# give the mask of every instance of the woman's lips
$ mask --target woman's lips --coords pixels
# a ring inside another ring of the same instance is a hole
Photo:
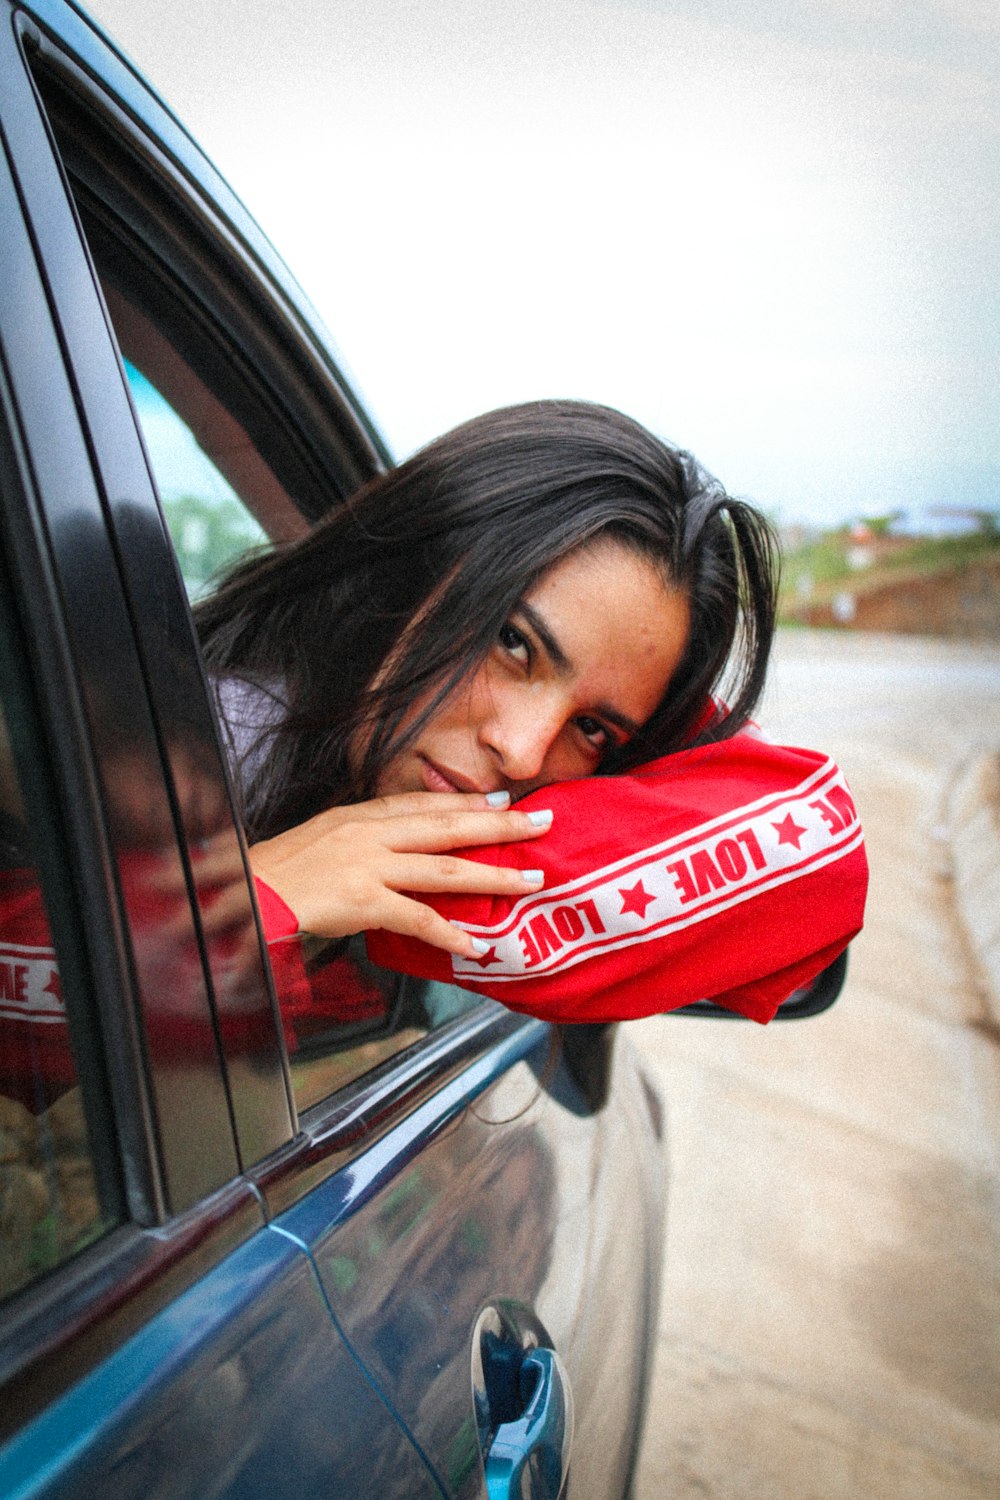
[[[427,790],[435,792],[479,792],[480,788],[475,783],[456,772],[439,767],[425,756],[419,756],[423,781]]]

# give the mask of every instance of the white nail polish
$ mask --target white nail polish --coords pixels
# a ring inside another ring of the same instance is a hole
[[[489,944],[480,938],[472,937],[471,942],[473,948],[476,953],[483,956],[489,949]]]
[[[544,883],[544,872],[540,870],[523,870],[521,873],[523,879],[526,883],[540,885]]]
[[[551,823],[554,815],[552,809],[530,811],[527,815],[529,820],[534,826],[538,827],[545,826]]]
[[[510,793],[504,790],[492,792],[486,795],[487,804],[491,807],[504,807],[508,805],[510,801]]]

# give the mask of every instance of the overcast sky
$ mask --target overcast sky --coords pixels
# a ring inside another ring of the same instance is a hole
[[[780,518],[824,520],[943,504],[1000,507],[1000,76],[1000,5],[991,0],[752,0],[253,0],[97,0],[90,8],[182,117],[271,237],[325,320],[388,442],[399,456],[476,411],[528,397],[569,394],[613,403],[696,453],[734,492],[750,495]]]

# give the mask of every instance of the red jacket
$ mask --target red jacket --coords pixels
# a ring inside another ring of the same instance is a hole
[[[546,888],[519,900],[485,896],[443,896],[423,898],[490,945],[482,959],[462,960],[389,932],[367,933],[368,953],[377,964],[495,996],[511,1008],[557,1021],[615,1021],[666,1011],[704,997],[762,1022],[771,1018],[781,1001],[831,961],[861,927],[867,878],[862,836],[853,802],[838,768],[817,752],[769,744],[749,729],[722,743],[667,756],[625,776],[596,778],[549,786],[518,805],[553,807],[553,828],[540,839],[467,851],[472,860],[546,870]],[[28,868],[0,874],[0,1091],[42,1109],[76,1080],[56,964],[36,875]],[[259,880],[258,894],[290,1051],[301,1037],[347,1023],[385,1021],[386,998],[346,960],[308,973],[299,942],[277,942],[298,930],[293,912]],[[159,1051],[199,1044],[214,1053],[214,1035],[209,1024],[186,1013],[188,996],[199,993],[200,965],[193,948],[183,976],[172,971],[148,1024],[155,1026]],[[147,914],[149,941],[173,910],[151,900]],[[249,1047],[266,1016],[255,1013],[241,1018]]]
[[[368,951],[374,962],[426,978],[449,981],[500,999],[509,1007],[555,1021],[595,1022],[627,1019],[670,1010],[703,997],[764,1023],[786,997],[831,962],[861,927],[868,876],[861,829],[844,777],[830,760],[815,751],[771,744],[750,727],[729,740],[666,756],[626,775],[594,778],[549,786],[520,802],[519,808],[552,807],[553,828],[541,839],[467,851],[472,860],[545,869],[544,890],[521,898],[455,895],[420,898],[490,945],[482,959],[461,959],[389,932],[367,933]]]

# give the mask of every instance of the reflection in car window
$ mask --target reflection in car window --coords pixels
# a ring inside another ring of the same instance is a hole
[[[497,1003],[445,984],[415,980],[378,967],[368,960],[362,937],[332,943],[306,936],[272,944],[271,959],[279,995],[297,1109],[302,1110],[320,1102],[327,1095],[457,1016],[476,1007],[500,1009]]]
[[[61,980],[33,845],[32,824],[25,813],[6,704],[0,707],[0,1298],[9,1295],[78,1252],[113,1224],[101,1207],[79,1081],[80,1074],[70,1030]],[[25,725],[18,736],[24,754]]]

